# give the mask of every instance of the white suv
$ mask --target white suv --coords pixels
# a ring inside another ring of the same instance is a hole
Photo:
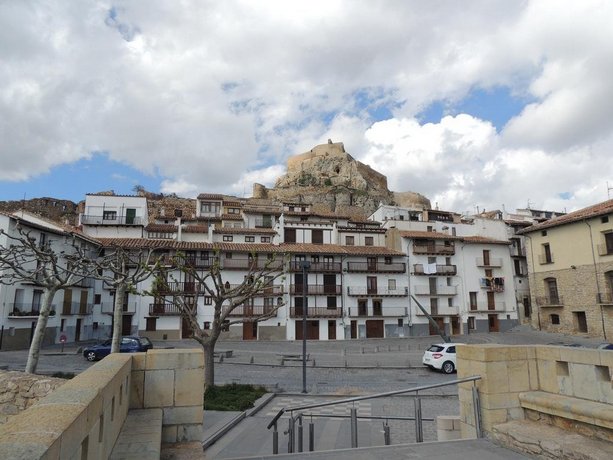
[[[422,363],[432,369],[436,369],[448,374],[453,373],[456,369],[456,347],[457,343],[444,343],[440,344],[432,344],[425,352],[422,359]]]

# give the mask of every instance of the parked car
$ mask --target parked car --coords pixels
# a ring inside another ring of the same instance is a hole
[[[598,349],[609,350],[613,350],[613,343],[602,343],[597,347]]]
[[[453,373],[457,368],[456,359],[456,343],[443,343],[439,344],[432,344],[425,352],[422,359],[422,363],[432,369],[436,369],[448,374]]]
[[[144,352],[154,347],[153,345],[147,337],[131,336],[127,336],[122,338],[120,344],[120,352],[125,353]],[[111,346],[112,340],[110,339],[98,344],[84,348],[83,357],[89,361],[95,361],[101,359],[111,353]]]

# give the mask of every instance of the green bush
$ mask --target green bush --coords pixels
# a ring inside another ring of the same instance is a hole
[[[254,403],[258,398],[267,393],[266,389],[260,386],[234,384],[209,387],[205,393],[204,398],[204,408],[207,410],[230,411],[243,411],[254,406]]]
[[[58,371],[59,372],[54,372],[51,376],[56,378],[71,379],[75,377],[75,373],[70,372],[66,372]]]

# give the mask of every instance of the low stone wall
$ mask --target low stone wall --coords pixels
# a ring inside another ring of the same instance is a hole
[[[66,382],[65,379],[56,378],[14,371],[0,371],[0,424],[5,423],[9,417],[15,415],[28,408]]]

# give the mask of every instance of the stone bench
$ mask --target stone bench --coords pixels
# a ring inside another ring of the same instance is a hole
[[[115,445],[109,458],[113,460],[124,460],[137,458],[146,460],[151,459],[159,459],[161,453],[162,423],[163,413],[161,408],[153,408],[149,409],[136,409],[130,410],[122,427]]]
[[[531,391],[519,393],[520,404],[523,408],[550,415],[578,421],[588,424],[608,429],[613,431],[613,410],[610,404],[540,391]]]

